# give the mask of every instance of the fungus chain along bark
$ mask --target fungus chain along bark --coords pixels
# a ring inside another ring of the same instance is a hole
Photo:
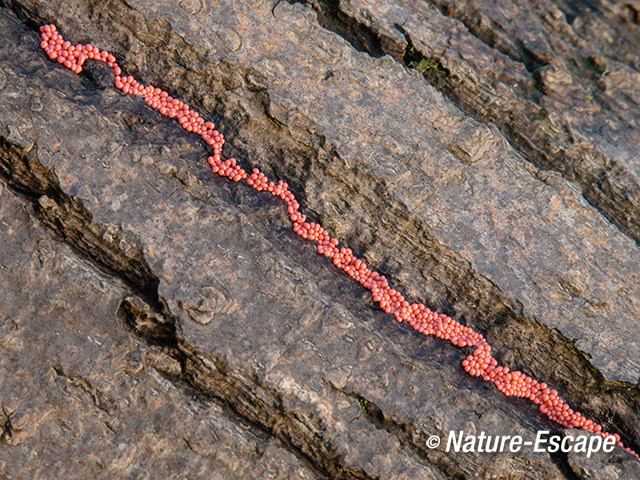
[[[45,25],[40,28],[42,40],[40,44],[50,58],[79,74],[85,62],[90,59],[103,62],[113,69],[115,76],[115,87],[125,93],[141,96],[147,104],[169,118],[175,118],[186,131],[196,133],[212,148],[214,154],[206,159],[213,172],[234,182],[244,182],[259,192],[266,191],[285,202],[293,229],[299,236],[316,243],[317,252],[332,260],[334,265],[372,292],[373,299],[383,311],[394,316],[398,322],[406,322],[418,332],[445,340],[458,347],[475,347],[475,351],[463,360],[462,365],[466,372],[493,384],[506,396],[524,397],[539,406],[539,410],[550,419],[566,428],[580,428],[608,437],[613,436],[617,444],[640,459],[637,453],[622,443],[618,434],[608,433],[602,430],[602,426],[570,408],[568,404],[558,396],[557,391],[519,371],[510,371],[508,367],[500,366],[491,354],[491,347],[481,334],[443,314],[434,313],[421,303],[409,303],[401,293],[390,286],[388,280],[355,256],[349,248],[341,247],[339,241],[331,236],[320,224],[308,221],[294,195],[289,189],[287,183],[281,180],[277,184],[269,180],[259,169],[254,168],[250,174],[238,165],[233,157],[222,161],[223,135],[215,129],[215,125],[205,120],[185,103],[172,97],[157,87],[142,85],[131,76],[124,76],[113,55],[90,44],[72,45],[61,36],[55,25]]]

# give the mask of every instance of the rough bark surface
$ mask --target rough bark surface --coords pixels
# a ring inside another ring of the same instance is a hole
[[[585,460],[579,454],[458,453],[426,448],[427,437],[459,430],[533,438],[538,429],[557,430],[531,403],[506,397],[459,367],[467,352],[412,332],[375,308],[369,296],[289,230],[285,210],[268,196],[211,176],[205,146],[138,100],[111,89],[111,75],[92,65],[79,77],[49,60],[40,52],[36,26],[54,21],[70,42],[89,42],[112,51],[126,72],[194,105],[226,134],[225,154],[289,182],[305,210],[413,300],[453,316],[485,334],[501,362],[553,385],[569,402],[640,451],[640,213],[638,107],[640,96],[638,7],[632,4],[597,2],[587,9],[571,2],[397,2],[171,1],[0,0],[0,381],[0,475],[9,478],[90,478],[513,478],[639,478],[640,463],[620,449]]]

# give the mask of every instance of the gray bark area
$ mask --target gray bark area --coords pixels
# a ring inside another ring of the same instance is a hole
[[[640,186],[638,105],[640,101],[640,8],[634,2],[312,1],[172,1],[0,0],[0,461],[0,476],[11,478],[168,478],[513,479],[640,478],[640,463],[621,449],[587,458],[575,453],[455,453],[426,447],[428,436],[458,431],[533,438],[541,428],[567,435],[525,400],[504,397],[495,388],[465,374],[459,363],[469,352],[416,333],[379,310],[363,290],[290,230],[285,209],[269,195],[214,177],[207,168],[204,144],[136,99],[111,88],[112,75],[93,65],[79,76],[50,61],[39,48],[38,25],[54,22],[71,43],[90,43],[113,52],[124,71],[189,103],[226,134],[225,154],[290,184],[305,211],[407,296],[483,332],[501,363],[549,383],[574,407],[621,436],[626,445],[640,451]]]

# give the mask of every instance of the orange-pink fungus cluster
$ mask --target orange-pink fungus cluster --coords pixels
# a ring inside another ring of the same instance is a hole
[[[41,45],[50,58],[77,73],[82,72],[82,65],[89,59],[103,62],[113,69],[115,76],[115,87],[125,93],[142,96],[147,104],[169,118],[175,118],[186,131],[196,133],[213,149],[213,155],[207,158],[212,172],[236,182],[243,180],[258,192],[266,191],[279,198],[284,202],[295,232],[303,238],[317,243],[317,252],[332,260],[334,265],[372,292],[373,298],[384,312],[393,315],[398,322],[406,322],[418,332],[445,340],[458,347],[474,347],[473,353],[465,358],[462,364],[465,371],[488,382],[492,382],[504,395],[527,398],[539,406],[539,410],[549,418],[566,428],[581,428],[608,437],[613,436],[619,446],[624,447],[619,435],[604,432],[601,426],[572,409],[558,396],[558,392],[519,371],[510,371],[508,367],[499,366],[492,356],[490,346],[481,334],[443,314],[434,313],[421,303],[409,303],[401,293],[389,286],[388,280],[382,275],[371,269],[348,248],[340,247],[338,239],[334,238],[319,224],[306,221],[306,216],[300,212],[300,206],[286,182],[280,181],[276,184],[270,180],[256,167],[249,176],[232,158],[223,161],[221,157],[225,137],[215,129],[214,124],[206,121],[185,103],[172,97],[166,92],[152,86],[144,86],[130,76],[123,76],[114,56],[89,44],[72,45],[61,36],[54,25],[45,25],[40,28],[42,40]],[[626,447],[627,451],[640,458],[634,451]]]

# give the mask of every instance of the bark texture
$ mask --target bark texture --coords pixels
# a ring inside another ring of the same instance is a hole
[[[509,398],[464,372],[459,363],[469,353],[410,331],[376,308],[368,295],[289,229],[285,210],[269,196],[211,176],[203,144],[138,100],[114,90],[110,73],[90,64],[79,77],[47,59],[38,46],[37,25],[54,22],[70,42],[91,43],[112,52],[127,73],[193,105],[226,135],[225,154],[289,183],[307,213],[384,275],[410,299],[457,318],[485,335],[502,363],[551,384],[573,405],[640,452],[640,187],[638,106],[640,102],[639,7],[632,2],[510,1],[276,1],[0,0],[0,475],[9,478],[150,478],[513,479],[640,478],[640,462],[620,449],[586,459],[578,454],[502,453],[456,453],[425,446],[431,434],[444,438],[451,430],[534,438],[538,429],[557,430],[530,402]]]

